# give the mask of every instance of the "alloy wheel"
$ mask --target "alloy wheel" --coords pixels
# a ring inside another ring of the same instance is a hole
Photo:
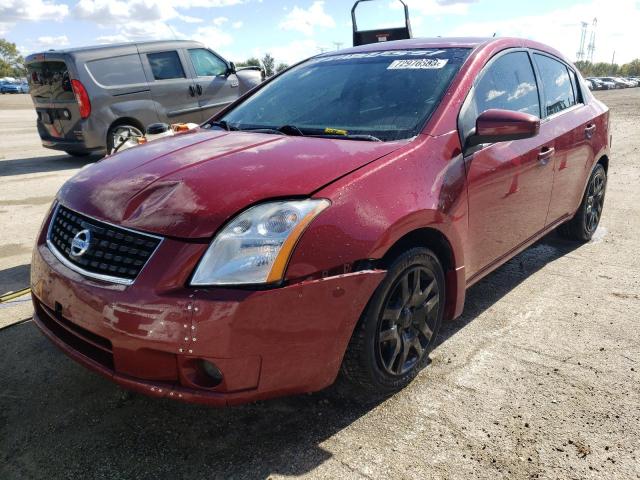
[[[406,373],[422,360],[433,337],[437,325],[440,297],[439,287],[433,272],[423,266],[414,266],[406,270],[400,275],[391,289],[383,308],[380,316],[377,339],[378,360],[385,371],[393,375],[402,375]]]
[[[602,213],[604,201],[606,182],[605,176],[602,170],[599,170],[591,179],[588,188],[587,199],[585,206],[585,227],[588,233],[591,234],[596,230]]]

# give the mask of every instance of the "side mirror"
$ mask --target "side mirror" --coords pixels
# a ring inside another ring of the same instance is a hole
[[[237,70],[234,62],[229,62],[229,65],[227,71],[227,76],[231,75],[236,73]]]
[[[497,109],[491,109],[480,114],[477,119],[475,131],[467,140],[466,147],[470,147],[485,143],[495,143],[523,139],[535,137],[539,133],[540,125],[540,119],[533,115],[521,112]]]
[[[165,133],[170,129],[169,125],[165,123],[155,123],[148,125],[146,129],[146,134],[149,135],[157,135]]]

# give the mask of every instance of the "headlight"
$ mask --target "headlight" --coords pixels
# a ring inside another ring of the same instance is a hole
[[[289,258],[300,236],[311,221],[331,203],[327,200],[307,199],[298,201],[276,201],[257,205],[240,214],[229,223],[216,236],[201,260],[192,278],[191,285],[195,286],[216,285],[265,284],[282,280]]]

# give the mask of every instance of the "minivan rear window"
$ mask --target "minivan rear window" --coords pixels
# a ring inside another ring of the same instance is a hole
[[[137,54],[127,55],[96,60],[87,63],[87,67],[94,78],[96,82],[104,86],[122,86],[140,84],[144,84],[146,79],[138,53]]]
[[[149,53],[147,56],[155,80],[162,80],[180,78],[185,78],[184,70],[178,54],[176,51],[166,51],[168,52]]]
[[[27,65],[28,73],[28,79],[31,96],[35,99],[40,99],[52,102],[58,102],[75,101],[66,64],[62,61],[44,61],[42,62],[34,62]]]

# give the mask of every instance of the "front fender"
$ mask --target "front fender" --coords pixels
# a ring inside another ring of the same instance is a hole
[[[464,257],[463,240],[467,235],[468,213],[465,170],[457,135],[453,132],[439,137],[421,135],[400,150],[340,179],[315,194],[316,198],[330,198],[332,205],[317,218],[303,235],[291,259],[287,272],[287,279],[293,280],[339,269],[349,270],[356,261],[382,258],[396,242],[415,230],[430,228],[442,233],[451,246],[454,263],[452,270],[463,277],[460,285],[464,286]]]

